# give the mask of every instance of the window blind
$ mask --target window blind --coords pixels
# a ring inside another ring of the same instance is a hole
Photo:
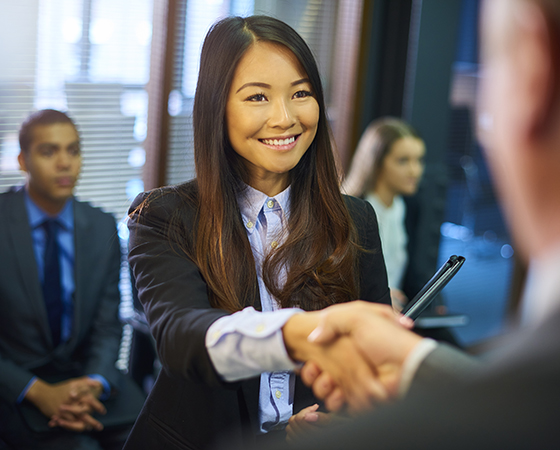
[[[0,191],[5,191],[12,185],[25,182],[17,163],[19,148],[17,135],[20,124],[32,111],[45,108],[59,109],[68,113],[76,123],[81,136],[83,159],[82,175],[76,190],[76,196],[113,214],[119,220],[125,216],[131,200],[143,188],[141,177],[144,155],[142,144],[145,137],[147,114],[147,96],[143,88],[149,77],[152,0],[22,0],[17,2],[0,0],[0,62]]]

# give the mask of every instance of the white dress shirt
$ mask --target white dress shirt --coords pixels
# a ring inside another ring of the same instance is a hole
[[[548,252],[537,259],[531,260],[528,269],[524,291],[521,302],[521,324],[524,326],[538,326],[556,309],[560,307],[558,304],[558,298],[560,291],[560,242],[552,246]]]
[[[261,374],[259,401],[259,416],[262,433],[283,428],[293,413],[293,398],[295,378],[293,371],[297,366],[289,357],[285,348],[281,328],[292,315],[302,312],[298,308],[279,309],[276,301],[268,291],[262,278],[262,264],[267,254],[281,245],[289,214],[290,187],[273,198],[248,186],[238,197],[238,202],[255,261],[262,312],[249,307],[239,312],[221,318],[211,325],[206,336],[206,345],[214,367],[224,380],[234,381]],[[285,282],[285,272],[278,273],[280,283]]]

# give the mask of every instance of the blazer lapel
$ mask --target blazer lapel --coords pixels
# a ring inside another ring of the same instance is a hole
[[[74,199],[73,209],[74,219],[74,261],[75,259],[74,272],[75,287],[74,298],[74,315],[73,328],[71,336],[72,341],[77,334],[81,321],[84,297],[84,282],[87,278],[89,271],[94,270],[93,259],[93,252],[89,251],[88,246],[88,236],[90,232],[90,225],[84,215],[81,203]]]
[[[38,317],[46,338],[51,340],[51,335],[45,305],[41,288],[29,222],[28,216],[25,207],[23,189],[14,193],[11,199],[11,204],[9,208],[10,221],[8,227],[15,257],[15,262],[21,275],[21,279],[24,280],[24,289],[29,300]]]

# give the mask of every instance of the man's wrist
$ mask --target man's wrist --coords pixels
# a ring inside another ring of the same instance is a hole
[[[110,397],[111,391],[111,386],[104,377],[98,374],[91,374],[87,376],[91,381],[97,382],[95,388],[94,395],[101,400],[105,400]]]
[[[25,399],[34,404],[40,397],[45,388],[48,387],[48,383],[47,383],[39,378],[35,378],[33,383],[27,390],[24,397]]]
[[[408,352],[407,356],[403,362],[402,367],[400,380],[398,388],[398,397],[404,397],[408,391],[418,368],[429,354],[437,347],[437,343],[433,339],[425,338],[419,341],[410,352]]]

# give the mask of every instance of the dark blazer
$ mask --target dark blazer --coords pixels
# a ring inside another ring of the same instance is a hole
[[[228,313],[210,306],[208,298],[208,288],[196,265],[181,252],[168,238],[169,217],[173,211],[180,210],[182,217],[180,227],[193,231],[196,210],[183,201],[178,191],[191,192],[194,184],[186,184],[173,188],[161,189],[152,193],[149,204],[140,215],[133,213],[129,222],[130,236],[129,260],[136,282],[138,294],[157,345],[158,354],[163,367],[127,442],[126,450],[153,449],[208,449],[215,440],[228,434],[232,444],[253,440],[258,424],[258,407],[259,377],[237,383],[224,383],[212,366],[205,344],[206,331],[213,322]],[[358,230],[361,246],[373,251],[362,254],[360,264],[360,291],[362,299],[391,304],[375,215],[370,205],[359,199],[346,197],[347,204]],[[316,401],[308,389],[298,382],[295,391],[294,411],[310,405]],[[258,298],[247,298],[247,305],[261,305]],[[146,196],[142,195],[131,205],[132,212]],[[254,264],[253,260],[239,263]]]
[[[347,426],[327,431],[288,449],[293,450],[336,450],[348,448],[354,450],[387,449],[395,450],[422,449],[430,450],[515,449],[560,449],[560,434],[557,429],[560,415],[560,307],[539,328],[529,329],[505,338],[503,345],[486,356],[485,360],[474,366],[467,361],[467,357],[458,350],[441,346],[420,365],[407,398],[390,406],[380,407]],[[268,446],[265,450],[280,450],[285,446]]]
[[[24,202],[24,189],[18,189],[0,195],[0,421],[1,425],[9,423],[7,415],[14,410],[17,399],[33,376],[37,376],[51,382],[89,374],[100,374],[110,383],[115,395],[123,388],[123,375],[115,368],[122,332],[122,328],[118,315],[120,296],[118,285],[119,281],[121,252],[114,219],[109,215],[84,203],[73,200],[75,244],[75,278],[74,315],[70,339],[57,347],[53,347],[47,316],[37,269],[30,228]],[[124,414],[122,419],[129,422],[139,410],[143,398],[136,396],[127,400],[131,406],[118,411]],[[108,404],[108,415],[99,420],[117,424],[121,421],[111,416],[112,399]],[[46,425],[47,419],[40,415],[35,416]],[[21,406],[37,409],[24,401]],[[140,391],[132,390],[136,394],[140,395]]]

